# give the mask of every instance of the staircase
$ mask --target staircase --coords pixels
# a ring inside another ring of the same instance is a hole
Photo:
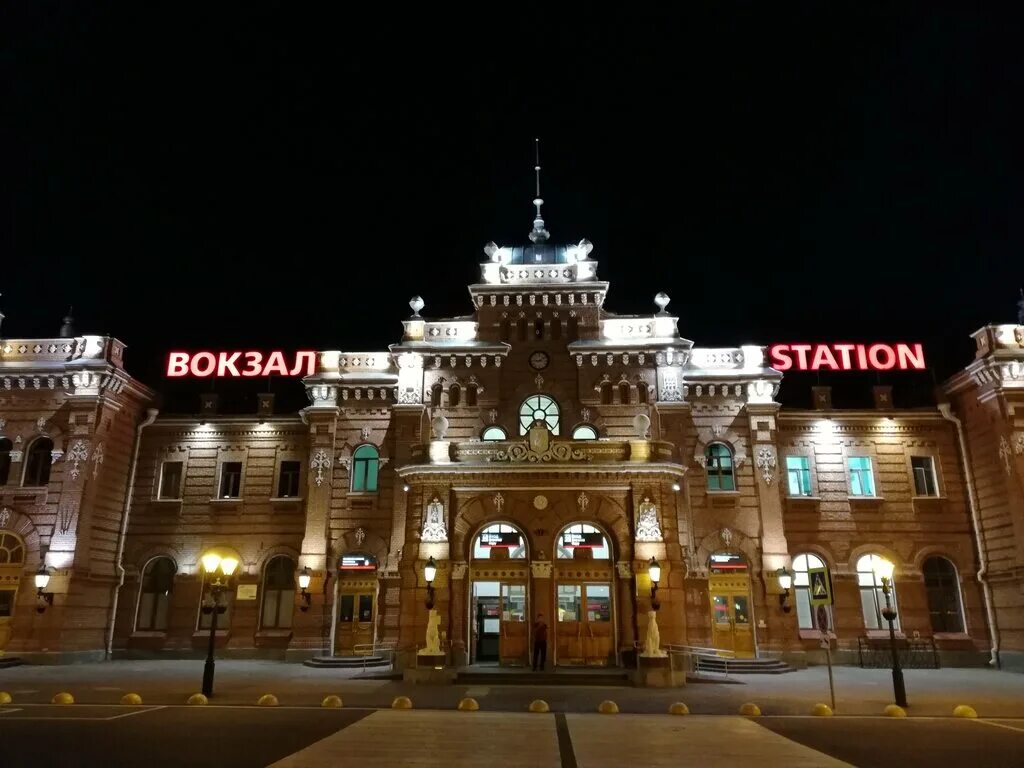
[[[489,671],[477,670],[463,670],[458,673],[455,681],[455,685],[488,685],[571,686],[632,686],[628,671],[616,669],[586,670],[563,670],[555,672],[533,672],[527,669],[506,669]]]
[[[375,655],[343,656],[321,656],[303,661],[304,666],[318,668],[349,669],[355,669],[387,667],[391,665],[391,660],[383,655]]]
[[[766,658],[736,659],[711,655],[698,655],[697,660],[697,671],[722,674],[781,674],[795,670],[782,660]]]
[[[25,663],[20,658],[11,656],[0,656],[0,669],[15,667]]]

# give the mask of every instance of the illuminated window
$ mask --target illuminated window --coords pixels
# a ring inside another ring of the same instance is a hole
[[[4,438],[0,438],[0,486],[6,485],[8,481],[11,462],[10,453],[13,447],[11,440]]]
[[[723,443],[712,443],[705,450],[707,482],[707,489],[711,491],[735,491],[735,484],[733,465],[733,455],[731,449]]]
[[[963,610],[958,575],[954,564],[949,560],[940,556],[933,556],[925,559],[922,569],[926,588],[932,632],[960,633],[964,632]]]
[[[168,557],[158,557],[149,561],[144,570],[142,579],[136,623],[136,631],[166,631],[168,624],[169,605],[176,569],[174,561]]]
[[[485,527],[475,539],[473,557],[477,559],[490,559],[492,550],[497,549],[507,549],[509,559],[525,559],[527,556],[525,539],[519,529],[509,524],[503,523],[496,523]]]
[[[583,424],[578,426],[573,430],[572,439],[577,440],[594,440],[598,439],[598,434],[597,430],[594,426],[587,424]]]
[[[33,442],[27,453],[26,464],[22,485],[31,487],[48,485],[52,461],[53,441],[48,438],[40,437]]]
[[[876,562],[885,559],[878,555],[868,554],[858,559],[856,567],[864,621],[866,629],[881,629],[888,626],[881,613],[885,606],[885,600],[880,579],[876,576],[874,568]],[[893,579],[890,585],[890,598],[893,609],[896,609],[896,600],[895,583]],[[899,628],[899,618],[897,617],[894,627]]]
[[[379,454],[376,448],[371,445],[365,444],[357,447],[353,454],[352,469],[351,490],[357,492],[376,492],[378,488]]]
[[[182,498],[181,493],[181,484],[183,469],[183,462],[179,461],[166,461],[162,463],[158,498],[164,500],[176,500]]]
[[[503,441],[507,439],[507,435],[504,429],[498,426],[490,426],[485,428],[480,438],[485,441]]]
[[[551,433],[555,435],[559,435],[559,409],[557,404],[551,397],[539,394],[528,397],[521,406],[519,411],[520,423],[520,434],[524,436],[535,421],[543,421]]]
[[[912,456],[911,460],[914,482],[915,494],[919,496],[938,496],[935,473],[934,461],[931,456]]]
[[[242,474],[242,462],[227,461],[221,463],[220,467],[221,471],[220,476],[219,498],[224,499],[232,499],[239,498],[240,494]]]
[[[269,561],[264,571],[262,598],[261,628],[267,629],[290,628],[292,624],[292,617],[295,598],[295,561],[286,556],[276,556]]]
[[[596,560],[610,559],[610,551],[606,537],[600,529],[592,525],[584,523],[577,523],[564,528],[556,541],[556,559],[573,559],[575,550],[579,548],[589,549],[592,553],[592,558]]]
[[[786,456],[786,466],[788,485],[788,492],[790,496],[810,496],[812,493],[809,460],[806,456]]]
[[[848,462],[850,477],[850,495],[854,496],[873,497],[875,493],[871,461],[870,457],[849,457]]]
[[[811,599],[808,569],[825,567],[824,563],[817,555],[807,553],[798,555],[793,558],[793,584],[798,620],[798,624],[801,629],[819,629],[817,618],[817,609],[811,606],[810,599]],[[830,617],[831,615],[831,607],[826,607]]]

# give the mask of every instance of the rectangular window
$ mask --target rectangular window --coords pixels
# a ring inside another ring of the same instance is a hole
[[[176,500],[181,498],[181,484],[183,469],[183,462],[179,461],[164,461],[162,467],[158,498],[161,499]]]
[[[809,459],[803,456],[786,456],[786,462],[789,496],[811,496],[811,489]]]
[[[223,462],[221,465],[221,472],[219,498],[226,499],[239,498],[242,472],[242,462]]]
[[[280,472],[278,487],[278,498],[291,498],[299,496],[300,466],[300,461],[281,461]]]
[[[339,621],[343,623],[351,623],[354,618],[355,596],[351,594],[341,595],[339,614]]]
[[[875,496],[875,491],[871,463],[871,459],[867,457],[849,457],[848,462],[850,477],[850,496],[871,497]]]
[[[933,458],[929,456],[912,456],[911,463],[914,479],[915,494],[918,496],[937,496],[937,484],[935,479],[934,464]]]
[[[563,585],[561,584],[557,586],[558,616],[558,622],[570,621],[574,622],[580,620],[580,606],[582,595],[582,589],[581,585]]]
[[[373,596],[371,595],[364,594],[359,596],[358,609],[358,618],[360,622],[368,622],[372,621],[373,603]]]
[[[0,618],[4,618],[11,617],[13,613],[15,594],[15,590],[6,590],[0,590]]]

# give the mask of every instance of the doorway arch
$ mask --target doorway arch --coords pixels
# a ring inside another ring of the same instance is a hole
[[[752,658],[756,656],[752,612],[750,565],[745,555],[734,551],[718,551],[710,554],[708,561],[709,587],[709,603],[712,633],[712,646],[722,651],[731,652],[738,658]]]

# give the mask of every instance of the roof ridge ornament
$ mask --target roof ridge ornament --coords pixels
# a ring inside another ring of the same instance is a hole
[[[533,203],[536,207],[536,216],[533,222],[533,229],[529,235],[529,239],[536,244],[545,242],[549,239],[550,234],[546,228],[542,215],[541,208],[544,203],[540,191],[540,180],[541,166],[539,156],[539,138],[535,138],[535,163],[536,185],[536,195]]]

